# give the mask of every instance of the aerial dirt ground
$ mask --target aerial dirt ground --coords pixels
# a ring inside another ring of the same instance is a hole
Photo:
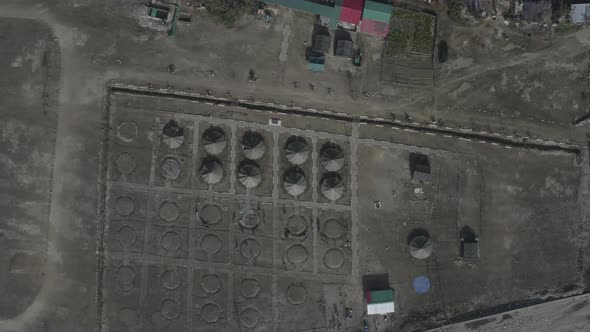
[[[588,131],[584,121],[588,115],[588,50],[590,31],[584,29],[550,33],[539,28],[527,34],[494,21],[473,27],[453,25],[444,14],[439,16],[437,39],[449,42],[449,62],[434,65],[434,85],[420,88],[382,83],[378,77],[383,41],[375,37],[355,36],[365,49],[364,65],[358,69],[334,59],[326,73],[307,72],[303,54],[311,36],[313,16],[275,7],[273,21],[268,24],[246,15],[232,31],[214,24],[203,11],[194,11],[191,24],[180,24],[173,39],[147,16],[144,1],[32,0],[0,2],[0,111],[0,206],[0,247],[5,252],[0,269],[0,331],[358,331],[366,318],[371,331],[421,331],[463,321],[463,326],[448,330],[493,330],[491,321],[509,331],[534,331],[535,316],[551,310],[544,330],[583,331],[587,300],[577,297],[548,303],[561,309],[524,309],[477,321],[479,317],[586,293],[590,279],[588,240]],[[363,276],[384,274],[395,291],[396,313],[367,317],[363,294]],[[415,260],[408,252],[408,236],[417,229],[428,231],[435,252],[426,260]],[[460,260],[460,231],[467,225],[480,240],[480,259],[473,263]],[[412,178],[409,161],[414,154],[428,155],[433,177],[424,184]],[[432,286],[426,294],[417,294],[411,284],[417,276],[428,276]],[[182,139],[163,139],[171,119],[182,129]],[[248,132],[260,136],[261,142],[254,152],[243,148]],[[323,156],[326,146],[339,150],[339,159],[328,164]],[[254,83],[247,80],[250,69],[259,77]],[[269,120],[279,117],[282,125],[269,125]]]
[[[430,330],[427,332],[435,332],[454,331],[458,332],[475,330],[484,332],[503,331],[560,331],[569,332],[586,330],[588,325],[588,294],[582,295],[514,310],[490,316],[483,319],[477,319],[444,327],[439,329]]]

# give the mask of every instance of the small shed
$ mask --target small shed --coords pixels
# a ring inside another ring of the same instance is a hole
[[[313,72],[324,72],[325,70],[325,58],[322,54],[322,56],[310,56],[308,66],[308,70],[312,71]]]
[[[479,259],[480,255],[479,248],[479,239],[477,235],[473,229],[468,226],[464,226],[460,232],[460,239],[461,243],[460,252],[461,257],[467,260],[475,260]]]
[[[324,64],[316,63],[311,63],[311,61],[308,65],[308,70],[314,72],[325,72],[325,66]]]
[[[416,164],[412,172],[412,179],[423,183],[427,183],[431,181],[431,170],[430,165],[426,164]]]
[[[353,45],[352,41],[348,40],[339,40],[337,43],[335,51],[335,56],[352,58],[353,54]]]
[[[324,53],[328,52],[330,48],[331,41],[331,37],[328,35],[322,34],[318,34],[314,36],[313,43],[312,47],[313,51]]]
[[[171,17],[175,8],[170,5],[152,0],[148,6],[148,16],[152,18],[159,19],[164,21],[168,21],[173,17]]]
[[[584,24],[590,22],[590,0],[571,0],[571,10],[570,12],[571,22],[577,24]]]
[[[410,153],[410,170],[412,179],[424,183],[431,182],[431,166],[427,155],[416,153]]]
[[[394,293],[393,289],[385,289],[381,290],[366,291],[365,295],[367,304],[367,314],[370,315],[381,314],[381,315],[389,313],[395,312],[394,297]]]
[[[462,257],[467,260],[475,260],[479,259],[480,255],[479,250],[479,242],[463,242],[462,245]]]

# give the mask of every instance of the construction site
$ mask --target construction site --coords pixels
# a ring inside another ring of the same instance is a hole
[[[590,45],[590,34],[585,30],[555,33],[549,41],[531,31],[530,37],[499,25],[455,27],[440,7],[371,1],[339,1],[296,8],[279,1],[264,2],[263,9],[243,16],[233,29],[224,28],[197,2],[100,3],[87,0],[37,2],[30,0],[0,3],[0,41],[4,66],[0,159],[3,216],[0,220],[0,244],[6,253],[1,274],[0,331],[384,331],[584,331],[587,326],[587,293],[589,281],[588,219],[587,59],[579,49]],[[450,50],[444,64],[436,59],[442,37]],[[474,41],[476,33],[488,34],[485,51]],[[567,83],[559,89],[548,73]]]

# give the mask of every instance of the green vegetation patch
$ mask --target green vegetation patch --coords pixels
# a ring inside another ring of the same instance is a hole
[[[254,0],[206,0],[204,4],[208,12],[213,19],[215,21],[224,25],[228,28],[234,27],[238,20],[251,9],[254,7]]]
[[[389,56],[393,56],[405,53],[411,51],[431,53],[433,44],[435,17],[427,14],[399,8],[394,8],[390,25],[390,32],[387,39],[386,44],[385,54]]]
[[[451,19],[452,20],[459,23],[465,23],[465,19],[463,16],[463,11],[465,7],[463,0],[449,0],[447,4],[448,8],[447,7],[448,14]]]

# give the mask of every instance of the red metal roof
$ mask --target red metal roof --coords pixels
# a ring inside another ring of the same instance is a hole
[[[364,0],[343,0],[341,13],[339,20],[351,24],[358,25],[361,19],[362,14],[363,10],[363,6]]]
[[[360,27],[360,32],[383,37],[386,37],[389,31],[389,27],[388,24],[378,21],[370,20],[368,19],[364,19]]]

